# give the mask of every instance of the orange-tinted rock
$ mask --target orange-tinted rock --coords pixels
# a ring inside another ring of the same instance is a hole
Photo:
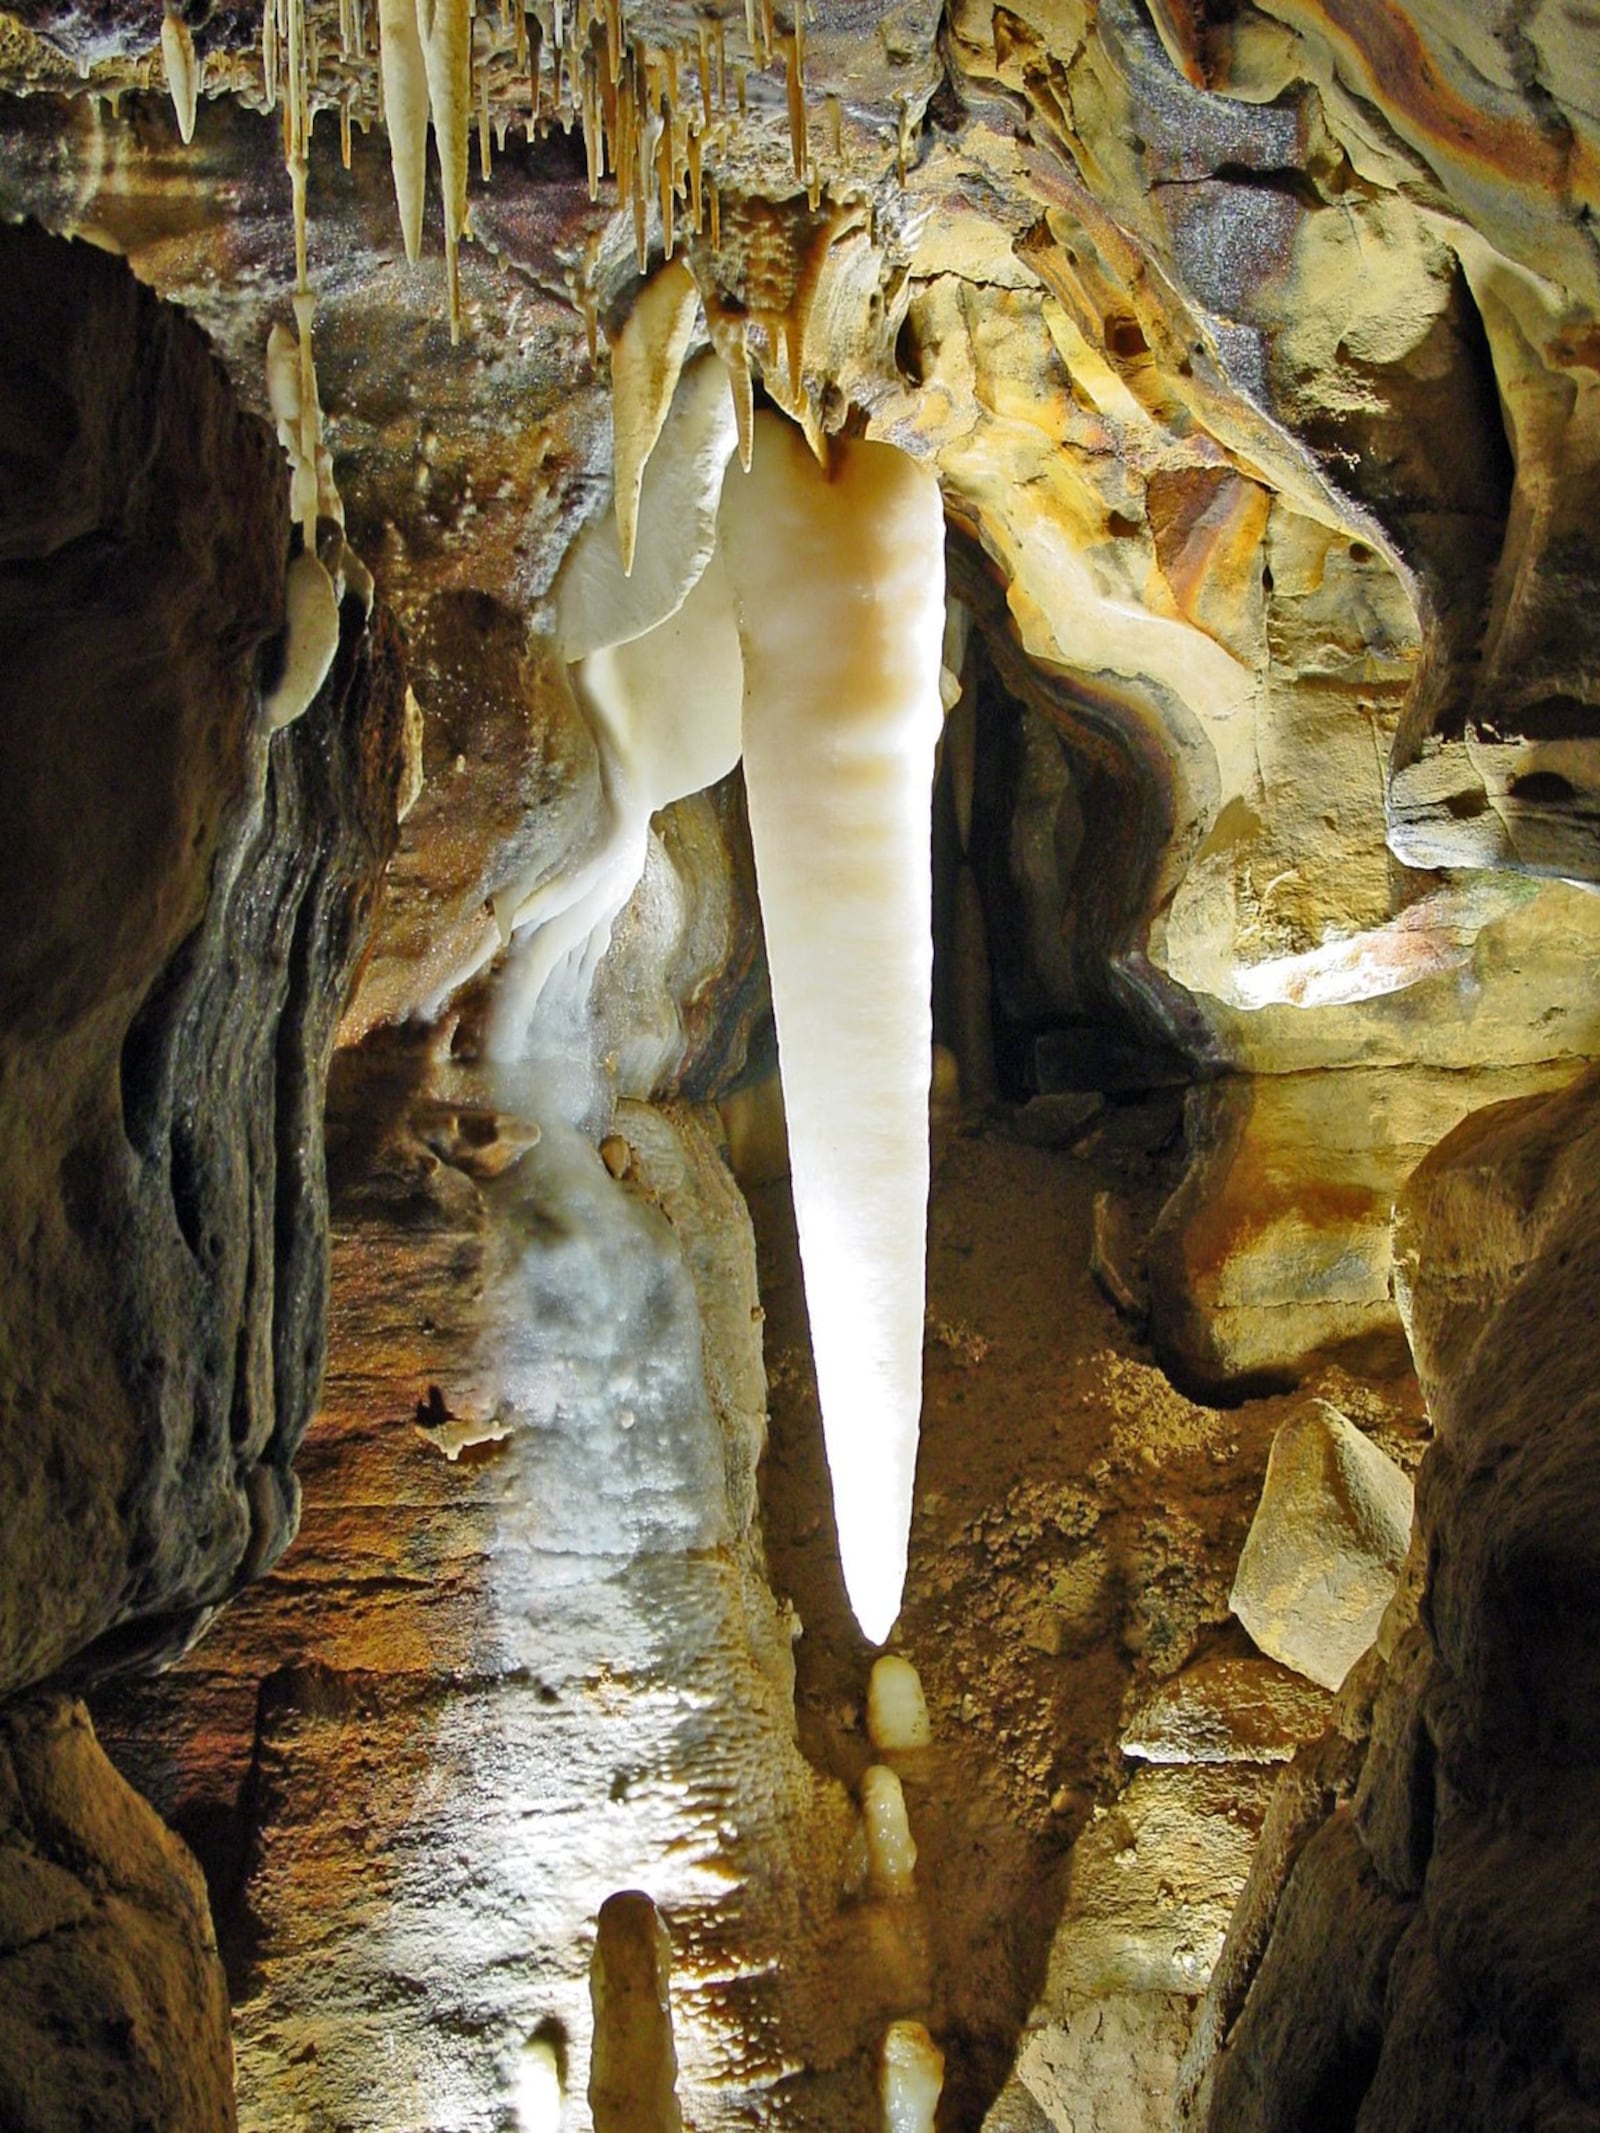
[[[186,1850],[106,1760],[81,1705],[49,1697],[13,1705],[0,1721],[0,2117],[10,2133],[136,2133],[157,2125],[166,2133],[231,2133],[235,2120],[228,2000],[201,1874]]]
[[[1590,1181],[1559,1161],[1593,1136],[1591,1082],[1542,1103],[1511,1105],[1459,1129],[1424,1164],[1408,1215],[1409,1246],[1424,1269],[1437,1235],[1441,1273],[1422,1320],[1437,1440],[1418,1477],[1419,1544],[1378,1650],[1340,1697],[1339,1720],[1358,1750],[1358,1781],[1327,1797],[1305,1849],[1276,1867],[1280,1895],[1240,1909],[1189,2073],[1183,2124],[1287,2133],[1335,2082],[1363,2128],[1448,2124],[1474,2129],[1584,2122],[1600,2108],[1592,2045],[1597,2017],[1588,1941],[1586,1798],[1600,1696],[1594,1657],[1595,1391],[1586,1334],[1599,1281]],[[1478,1339],[1462,1339],[1458,1311],[1479,1320]]]

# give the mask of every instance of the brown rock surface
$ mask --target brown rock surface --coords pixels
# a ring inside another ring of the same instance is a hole
[[[1342,1721],[1365,1746],[1364,1765],[1304,1847],[1277,1870],[1282,1896],[1264,1936],[1248,1900],[1236,1918],[1187,2076],[1185,2123],[1218,2129],[1295,2128],[1334,2098],[1361,2133],[1428,2127],[1506,2128],[1588,2123],[1600,2109],[1595,2070],[1586,1799],[1596,1737],[1592,1581],[1594,1383],[1584,1334],[1597,1289],[1591,1184],[1560,1185],[1559,1156],[1580,1151],[1594,1127],[1589,1083],[1565,1095],[1506,1108],[1462,1128],[1425,1161],[1407,1211],[1438,1438],[1418,1478],[1419,1544],[1379,1645],[1388,1672],[1359,1669],[1341,1701]],[[1476,1340],[1461,1338],[1462,1308],[1483,1313]],[[1440,1272],[1436,1293],[1428,1288],[1435,1235]]]
[[[0,2122],[12,2133],[229,2133],[235,2124],[228,2001],[201,1874],[186,1850],[106,1760],[82,1707],[56,1697],[13,1704],[0,1719]]]
[[[1394,1287],[1393,1210],[1407,1178],[1425,1153],[1464,1116],[1497,1100],[1552,1085],[1560,1070],[1529,1066],[1499,1076],[1369,1070],[1230,1078],[1192,1091],[1186,1120],[1192,1163],[1152,1230],[1149,1245],[1153,1333],[1158,1352],[1178,1382],[1206,1391],[1294,1381],[1320,1356],[1358,1357],[1381,1370],[1407,1368]]]
[[[1326,1693],[1267,1658],[1225,1656],[1202,1660],[1159,1687],[1131,1716],[1120,1741],[1124,1754],[1152,1763],[1275,1762],[1288,1761],[1300,1744],[1317,1739],[1326,1728],[1331,1707]]]
[[[875,2111],[870,2057],[888,2019],[925,2015],[947,2049],[946,2116],[1147,2129],[1242,1872],[1262,1767],[1154,1769],[1138,1908],[1118,1923],[1117,1744],[1128,1704],[1219,1662],[1227,1581],[1283,1408],[1242,1397],[1298,1377],[1369,1402],[1362,1425],[1410,1402],[1397,1284],[1443,1449],[1423,1487],[1435,1567],[1339,1700],[1335,1733],[1291,1762],[1201,2018],[1195,2073],[1216,2123],[1587,2124],[1588,1136],[1574,1108],[1499,1120],[1423,1170],[1396,1248],[1389,1211],[1460,1118],[1505,1093],[1537,1094],[1600,1049],[1600,272],[1594,27],[1581,0],[634,0],[473,10],[474,174],[455,345],[438,251],[404,265],[379,115],[371,8],[311,0],[308,278],[348,529],[409,635],[422,789],[405,829],[394,900],[346,1032],[375,1041],[346,1163],[337,1338],[344,1345],[310,1472],[327,1493],[270,1594],[134,1709],[157,1730],[126,1748],[226,1894],[252,2111],[395,2129],[502,2118],[534,2023],[581,2038],[587,1922],[601,1896],[670,1862],[690,1926],[685,2079],[708,2127],[743,2112],[838,2132]],[[923,1488],[906,1621],[947,1753],[908,1789],[926,1909],[901,1917],[848,1893],[863,1661],[828,1566],[801,1322],[766,1221],[758,1304],[741,1208],[684,1100],[771,1066],[737,780],[658,819],[592,1015],[589,1160],[551,1127],[551,1075],[488,1087],[477,1075],[506,882],[561,878],[589,847],[609,774],[551,643],[549,592],[575,532],[611,509],[610,351],[636,316],[642,270],[686,258],[712,344],[820,449],[843,429],[899,444],[937,472],[963,684],[936,809],[941,1039],[1050,1146],[963,1135],[935,1203]],[[226,464],[234,515],[123,456],[111,499],[151,504],[150,540],[45,539],[0,594],[150,581],[176,621],[134,664],[160,672],[174,719],[152,736],[134,688],[77,690],[95,735],[31,719],[6,610],[15,795],[99,831],[37,856],[39,821],[20,810],[8,936],[28,989],[67,1000],[81,970],[123,973],[115,1013],[17,1068],[0,1048],[8,1294],[0,1651],[28,1679],[98,1637],[87,1664],[163,1651],[278,1549],[317,1368],[317,1063],[345,991],[342,954],[305,955],[302,779],[359,730],[384,754],[385,718],[330,703],[266,751],[229,754],[246,725],[257,643],[276,629],[284,535],[263,439],[189,390],[182,331],[121,277],[101,392],[148,413],[169,386],[174,452]],[[0,17],[0,206],[123,254],[209,331],[247,405],[295,260],[259,12],[184,9],[203,71],[194,141],[183,147],[158,10],[133,0],[21,0]],[[772,1312],[771,1580],[798,1601],[801,1740],[793,1751],[785,1630],[750,1523],[763,1400],[749,1314]],[[1243,1402],[1226,1413],[1176,1392],[1083,1280],[1094,1191],[1126,1230],[1100,1256],[1190,1390]],[[1066,1984],[1043,2010],[1045,1960],[1077,1845],[1105,1997]],[[22,645],[106,676],[93,601],[37,609]],[[218,1002],[240,961],[294,974],[249,1035]],[[0,328],[34,374],[57,363],[56,313],[15,306]],[[1173,1107],[1139,1099],[1207,1076],[1175,1197]],[[1160,1916],[1163,1856],[1192,1869],[1203,1932]],[[1,507],[41,497],[31,416]],[[619,158],[618,111],[671,113]],[[34,953],[59,882],[70,950]]]
[[[347,606],[341,651],[316,707],[268,745],[258,694],[282,619],[286,484],[276,446],[237,402],[204,338],[101,253],[23,228],[0,231],[9,301],[0,328],[0,432],[10,472],[1,501],[0,809],[10,861],[0,896],[0,1083],[9,1130],[0,1139],[0,1218],[17,1254],[0,1311],[0,1689],[33,1682],[105,1637],[83,1669],[178,1645],[238,1583],[274,1559],[293,1533],[298,1499],[290,1463],[317,1394],[327,1273],[319,1114],[335,1022],[391,841],[399,767],[400,678],[393,630]]]
[[[1329,1690],[1337,1689],[1373,1642],[1396,1585],[1411,1539],[1414,1491],[1404,1471],[1330,1404],[1318,1401],[1282,1427],[1274,1440],[1262,1495],[1239,1561],[1230,1598],[1233,1611],[1262,1651]]]

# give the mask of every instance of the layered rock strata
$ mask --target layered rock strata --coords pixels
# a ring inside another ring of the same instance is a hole
[[[0,18],[1,205],[122,252],[213,332],[238,387],[260,404],[260,360],[303,234],[349,525],[415,648],[422,789],[349,1035],[434,1024],[422,1087],[384,1111],[345,1327],[363,1385],[334,1397],[324,1470],[336,1510],[239,1646],[150,1695],[169,1745],[140,1766],[250,1895],[237,1912],[246,2061],[274,2110],[508,2108],[550,1998],[567,2006],[584,1918],[529,1879],[505,1726],[551,1750],[539,1769],[600,1813],[595,1873],[648,1878],[615,1850],[633,1767],[606,1768],[608,1722],[683,1690],[652,1645],[624,1686],[594,1656],[643,1593],[687,1622],[712,1622],[688,1695],[760,1722],[740,1735],[809,1807],[829,1876],[845,1810],[791,1755],[779,1635],[749,1526],[758,1394],[720,1436],[685,1364],[673,1479],[630,1450],[632,1400],[599,1408],[613,1474],[553,1454],[537,1399],[501,1400],[526,1355],[510,1294],[560,1319],[561,1240],[702,1199],[742,1239],[703,1114],[618,1121],[600,1160],[535,1141],[544,1100],[475,1084],[466,1064],[492,1005],[499,905],[583,865],[606,803],[605,766],[551,635],[547,594],[578,531],[632,487],[641,413],[622,353],[669,273],[693,291],[685,350],[726,365],[741,417],[760,391],[818,450],[846,430],[896,444],[936,470],[954,537],[948,639],[963,684],[937,816],[940,1031],[980,1097],[1031,1098],[1032,1131],[1056,1152],[1196,1072],[1190,1178],[1157,1223],[1144,1178],[1137,1210],[1102,1230],[1100,1274],[1185,1385],[1231,1399],[1317,1371],[1401,1366],[1403,1303],[1442,1440],[1420,1498],[1435,1561],[1271,1804],[1237,1719],[1251,1695],[1188,1679],[1219,1630],[1262,1408],[1206,1416],[1174,1509],[1106,1517],[1039,1419],[1054,1393],[1004,1416],[1045,1477],[1006,1474],[993,1507],[971,1505],[969,1610],[990,1641],[952,1651],[941,1711],[1004,1718],[1003,1810],[979,1829],[1019,1946],[948,2054],[946,2115],[1002,2079],[990,2063],[1040,1996],[1010,2095],[1028,2123],[1151,2121],[1263,1810],[1253,1876],[1204,2014],[1186,2107],[1234,2132],[1322,2117],[1374,2127],[1585,2123],[1593,2111],[1579,1921],[1565,1899],[1585,1883],[1584,1453],[1579,1174],[1545,1150],[1500,1150],[1499,1125],[1411,1188],[1428,1219],[1395,1259],[1388,1212],[1426,1148],[1505,1087],[1539,1090],[1597,1047],[1595,572],[1597,47],[1580,1],[1452,9],[1443,0],[1076,0],[849,7],[717,3],[378,12],[455,37],[433,121],[442,158],[420,245],[411,178],[368,131],[381,107],[372,9],[276,3],[255,12],[28,0]],[[258,656],[282,613],[283,527],[262,435],[214,402],[180,350],[194,344],[104,264],[111,299],[90,358],[9,278],[8,360],[29,376],[6,501],[33,529],[5,563],[10,808],[0,1211],[22,1259],[0,1329],[6,1429],[0,1685],[178,1647],[238,1578],[272,1560],[294,1520],[293,1443],[317,1362],[317,1065],[343,988],[344,949],[313,944],[323,890],[338,936],[362,894],[337,884],[302,895],[307,794],[358,732],[387,761],[388,637],[347,635],[329,692],[270,752],[248,731]],[[742,802],[727,786],[652,830],[644,891],[622,918],[592,1026],[601,1033],[597,1114],[615,1091],[699,1098],[724,1091],[764,1011],[748,884],[725,867]],[[698,2108],[775,2097],[766,1984],[719,1967],[716,1908],[697,1875],[724,1853],[720,1779],[690,1802],[685,1910],[707,1983],[683,2056]],[[169,417],[156,481],[123,452],[100,495],[147,512],[128,535],[75,505],[45,526],[38,461],[79,463],[113,399]],[[922,1994],[927,1950],[883,1933],[824,2069],[834,2123],[874,2108],[855,2027]],[[619,1475],[637,1479],[625,1549],[535,1546],[494,1494],[514,1465],[523,1510],[598,1532]],[[1137,1775],[1108,1762],[1126,1672],[1174,1673],[1204,1716],[1140,1720]],[[430,1784],[482,1801],[483,1876],[411,1821]],[[1100,1372],[1083,1404],[1159,1454],[1151,1372]],[[363,2086],[372,2007],[419,2004],[392,2086]],[[693,1349],[692,1309],[599,1308],[650,1353]],[[1082,1945],[1030,1966],[1077,1837]],[[63,646],[79,726],[28,700]],[[497,1252],[492,1355],[460,1296]],[[1184,1861],[1195,1917],[1166,1921],[1163,1855]],[[173,716],[159,733],[128,718],[158,669]],[[116,603],[138,582],[167,621],[150,641]],[[63,887],[61,946],[38,935],[41,879]],[[442,1973],[442,1921],[468,1950],[471,1989]],[[299,1880],[349,1866],[326,1920]],[[524,1663],[536,1639],[564,1653],[559,1683]],[[112,990],[90,1008],[73,988],[102,961]],[[1102,1454],[1081,1416],[1069,1435],[1085,1471]]]

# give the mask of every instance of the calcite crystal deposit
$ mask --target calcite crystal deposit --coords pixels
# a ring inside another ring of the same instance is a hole
[[[0,1223],[0,1696],[91,1690],[106,1741],[204,1860],[235,2001],[242,2124],[489,2130],[542,2113],[837,2132],[884,2122],[1051,2129],[1565,2127],[1600,2114],[1584,1965],[1596,1695],[1586,1641],[1590,1058],[1600,1054],[1600,252],[1600,40],[1582,0],[695,0],[16,0],[0,10]],[[229,2075],[190,1870],[132,1908],[21,1791],[0,1801],[0,1876],[43,1877],[123,1992],[122,1929],[208,2011],[139,2073],[165,2126],[226,2124]],[[675,2077],[647,2107],[592,2065],[595,1921],[623,1890],[672,1942]],[[1277,1559],[1250,1517],[1311,1426],[1324,1456]],[[1304,1614],[1306,1571],[1360,1558],[1371,1577],[1338,1650]],[[0,1705],[7,1741],[48,1737],[98,1798],[84,1722],[54,1702]],[[19,2125],[75,2123],[78,2046],[30,2065]],[[925,1698],[909,1738],[870,1662],[891,1635]],[[322,1131],[332,1061],[333,1289]]]

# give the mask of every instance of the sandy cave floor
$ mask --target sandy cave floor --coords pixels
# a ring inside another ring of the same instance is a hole
[[[1072,1150],[1023,1146],[998,1118],[937,1133],[930,1230],[924,1418],[906,1603],[893,1645],[920,1669],[936,1743],[917,1769],[901,1766],[919,1862],[922,2014],[947,2051],[942,2127],[975,2128],[1008,2073],[1019,2030],[1042,1986],[1053,1932],[1068,1892],[1072,1841],[1131,1771],[1117,1738],[1140,1691],[1194,1659],[1254,1650],[1228,1610],[1228,1592],[1277,1427],[1310,1397],[1331,1399],[1409,1467],[1420,1454],[1425,1423],[1414,1378],[1373,1384],[1330,1367],[1295,1393],[1216,1410],[1185,1399],[1154,1363],[1136,1325],[1119,1315],[1089,1272],[1095,1195],[1115,1193],[1142,1237],[1182,1173],[1181,1099],[1168,1095],[1106,1109]],[[872,1656],[849,1617],[837,1565],[787,1186],[754,1190],[772,1429],[762,1476],[763,1519],[773,1584],[798,1610],[797,1699],[802,1746],[815,1763],[853,1785],[869,1761],[862,1692]],[[1237,1809],[1257,1826],[1259,1795]]]

